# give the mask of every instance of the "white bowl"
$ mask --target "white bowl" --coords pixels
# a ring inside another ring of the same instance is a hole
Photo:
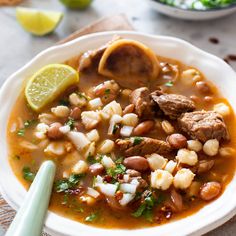
[[[151,0],[147,0],[147,1],[154,10],[159,11],[159,12],[169,16],[181,19],[190,20],[195,20],[197,21],[213,19],[222,17],[233,13],[236,12],[236,4],[232,4],[228,6],[220,8],[209,9],[205,10],[186,9],[182,9],[178,7],[168,5],[159,1]]]
[[[135,32],[121,32],[109,32],[93,34],[82,37],[63,45],[50,48],[42,52],[38,55],[21,69],[8,78],[0,91],[0,131],[1,137],[0,148],[1,152],[0,165],[0,182],[1,192],[6,201],[15,209],[18,209],[24,198],[26,192],[11,170],[7,157],[6,128],[8,118],[12,108],[22,88],[22,82],[43,66],[52,63],[59,63],[64,61],[87,50],[99,47],[111,39],[114,34],[118,34],[125,38],[129,38],[140,41],[154,50],[156,54],[166,57],[177,59],[188,65],[194,66],[203,72],[208,79],[214,82],[229,101],[236,101],[236,73],[224,61],[197,48],[182,40],[170,37],[149,35]],[[139,236],[147,235],[152,236],[160,236],[173,235],[177,236],[184,235],[200,235],[222,224],[232,217],[236,212],[236,198],[234,197],[236,193],[236,175],[224,192],[221,197],[206,206],[191,216],[156,227],[134,230],[107,230],[86,225],[64,218],[49,211],[47,217],[45,224],[45,230],[52,235],[91,236],[121,236],[129,236],[132,232],[132,235]],[[232,107],[236,112],[236,103],[231,102]]]

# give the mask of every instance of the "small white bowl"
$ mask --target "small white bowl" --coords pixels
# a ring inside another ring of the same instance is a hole
[[[173,58],[195,67],[202,71],[207,78],[215,83],[220,90],[231,103],[232,107],[236,111],[236,94],[236,75],[229,65],[217,57],[203,51],[180,39],[162,36],[156,36],[134,32],[117,31],[113,32],[97,33],[81,37],[66,44],[50,48],[42,52],[22,68],[7,79],[0,91],[0,131],[1,137],[0,148],[1,152],[0,165],[0,184],[1,192],[6,201],[15,209],[18,209],[24,198],[26,191],[17,179],[11,169],[7,158],[8,152],[6,137],[6,127],[8,118],[12,108],[19,95],[22,88],[23,81],[28,78],[39,69],[43,66],[52,63],[60,63],[87,50],[97,48],[111,39],[114,34],[122,35],[122,37],[137,40],[152,48],[156,54],[166,57]],[[114,229],[112,230],[97,228],[79,223],[63,217],[49,211],[47,217],[45,224],[45,230],[52,235],[88,236],[121,236],[130,236],[130,234],[137,236],[149,235],[150,236],[160,236],[173,235],[177,236],[190,235],[200,235],[219,226],[231,218],[236,212],[236,198],[234,197],[236,193],[236,175],[229,184],[223,194],[216,200],[206,206],[191,216],[156,227],[133,230],[124,230]]]
[[[233,13],[236,12],[236,4],[232,4],[228,6],[220,8],[209,9],[205,10],[185,9],[184,9],[177,7],[168,5],[159,1],[151,0],[147,0],[147,1],[152,8],[157,11],[166,15],[177,18],[181,19],[190,20],[200,21],[205,20],[213,19],[222,17]]]

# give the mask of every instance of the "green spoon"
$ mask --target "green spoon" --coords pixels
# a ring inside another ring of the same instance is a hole
[[[52,189],[55,173],[55,168],[56,170],[55,164],[51,161],[45,161],[41,166],[27,194],[23,202],[7,232],[4,236],[41,236],[42,230],[44,224],[44,220],[47,211]]]

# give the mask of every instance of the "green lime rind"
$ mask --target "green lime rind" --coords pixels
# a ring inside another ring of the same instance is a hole
[[[79,82],[79,75],[77,71],[71,67],[63,64],[51,64],[42,68],[31,77],[27,83],[25,89],[25,96],[30,107],[35,111],[39,111],[47,105],[54,100],[61,94],[70,86]]]

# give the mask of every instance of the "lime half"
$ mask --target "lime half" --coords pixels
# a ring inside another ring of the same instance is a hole
[[[67,7],[73,9],[81,9],[81,10],[86,8],[91,5],[92,0],[59,0]]]
[[[61,94],[70,86],[79,82],[79,77],[78,72],[71,67],[63,64],[51,64],[42,68],[32,76],[28,82],[27,82],[25,90],[25,94],[27,101],[32,109],[36,111],[40,110],[48,104],[55,99]]]
[[[63,17],[63,13],[59,12],[51,11],[47,11],[34,9],[19,7],[16,10],[16,16],[17,20],[22,26],[26,31],[38,36],[42,36],[47,34],[51,32],[56,28]]]

